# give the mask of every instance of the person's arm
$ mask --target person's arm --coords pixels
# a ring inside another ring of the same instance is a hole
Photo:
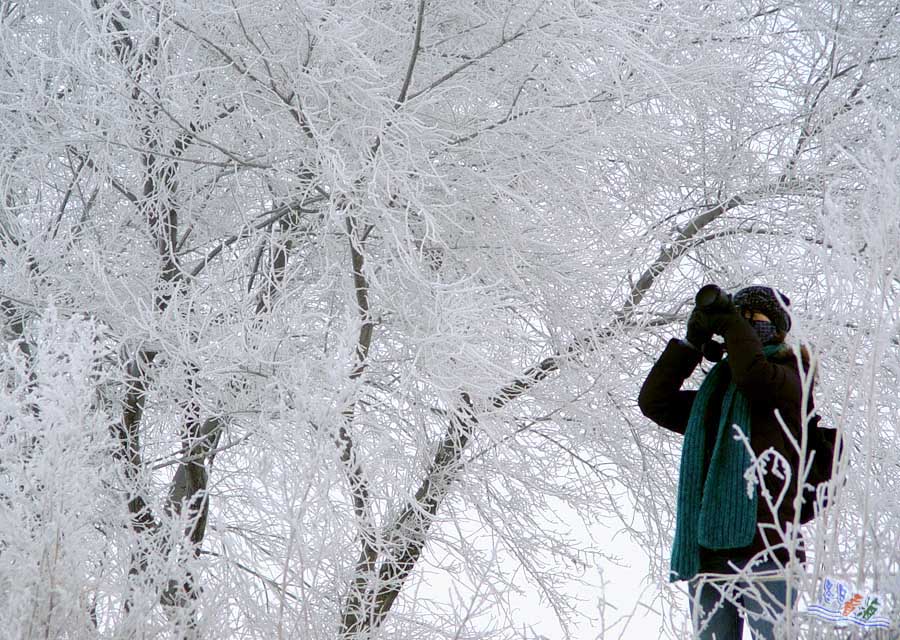
[[[696,394],[695,390],[682,390],[681,387],[699,363],[702,357],[697,349],[678,339],[672,339],[652,368],[641,388],[637,403],[643,414],[662,427],[681,434],[685,432],[692,405]]]
[[[750,324],[736,312],[732,314],[724,314],[717,331],[724,337],[732,379],[738,389],[752,402],[761,402],[793,413],[798,412],[802,396],[802,384],[799,372],[793,362],[781,363],[768,360],[763,353],[763,345]]]

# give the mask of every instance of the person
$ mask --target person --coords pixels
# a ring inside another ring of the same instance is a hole
[[[700,639],[741,640],[743,625],[737,604],[743,608],[755,638],[774,639],[773,619],[795,604],[780,570],[792,559],[786,525],[794,522],[794,498],[799,456],[780,424],[776,411],[793,437],[800,442],[803,419],[815,411],[810,387],[803,413],[803,377],[793,350],[784,343],[791,326],[788,298],[769,286],[749,286],[730,296],[723,294],[715,306],[696,306],[690,315],[685,339],[672,338],[650,371],[640,391],[638,403],[643,414],[661,426],[684,436],[679,480],[676,525],[671,564],[672,581],[687,580],[694,631]],[[768,471],[754,491],[748,491],[745,473],[753,461],[744,443],[736,437],[736,427],[747,437],[754,456],[777,454],[792,468],[789,476]],[[713,335],[722,336],[727,357],[709,371],[698,391],[681,388],[700,362],[704,352],[709,354]],[[804,371],[809,371],[809,356],[804,347],[801,360]],[[748,574],[770,576],[763,580],[745,580]],[[793,556],[802,563],[806,559],[801,547]],[[726,579],[709,579],[713,574]]]

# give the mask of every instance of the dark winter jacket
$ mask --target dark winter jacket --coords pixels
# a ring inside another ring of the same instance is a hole
[[[794,352],[789,348],[769,360],[764,356],[761,342],[747,321],[735,313],[723,330],[730,373],[710,399],[706,417],[707,435],[704,463],[708,466],[716,436],[722,400],[730,378],[749,400],[751,409],[750,444],[755,454],[759,455],[772,447],[790,463],[792,482],[778,509],[778,520],[783,528],[795,519],[793,506],[799,456],[784,434],[775,414],[777,409],[793,436],[799,443],[801,435],[802,382]],[[644,381],[638,400],[641,411],[660,426],[684,435],[696,391],[680,388],[701,361],[701,354],[686,343],[672,339]],[[725,569],[724,558],[755,554],[769,546],[782,562],[788,562],[789,554],[782,546],[782,537],[771,529],[775,519],[760,489],[757,512],[758,531],[753,543],[747,547],[716,552],[701,547],[701,571],[721,571]],[[765,477],[765,485],[774,503],[783,489],[783,482],[770,472]],[[808,412],[813,412],[812,393],[808,399]],[[801,551],[799,560],[806,560]]]

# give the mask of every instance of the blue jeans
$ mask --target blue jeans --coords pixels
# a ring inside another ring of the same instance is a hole
[[[785,580],[768,578],[750,583],[742,580],[735,581],[724,579],[705,578],[698,576],[689,582],[690,607],[695,637],[701,640],[742,640],[743,621],[736,603],[745,609],[753,640],[775,640],[774,624],[769,620],[783,616],[787,599],[787,584]],[[780,568],[776,562],[769,560],[753,564],[752,573],[776,571]],[[740,568],[746,565],[749,558],[735,558],[731,561]],[[792,589],[790,607],[794,606],[797,597],[796,590]]]

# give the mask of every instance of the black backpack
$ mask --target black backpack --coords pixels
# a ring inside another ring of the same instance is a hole
[[[837,445],[837,430],[818,426],[821,417],[817,415],[809,420],[807,440],[807,456],[813,458],[810,470],[803,487],[803,502],[801,507],[800,522],[804,524],[812,520],[815,516],[819,502],[816,496],[823,495],[822,506],[827,506],[833,494],[834,488],[829,484],[833,474],[833,463],[837,464],[835,457],[835,449]]]

